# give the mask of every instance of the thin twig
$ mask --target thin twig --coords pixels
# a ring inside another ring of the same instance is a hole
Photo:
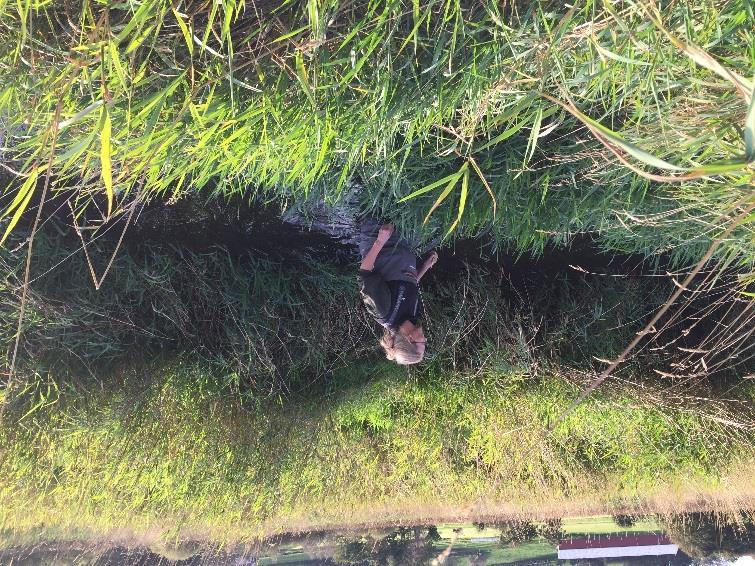
[[[136,198],[132,203],[130,211],[123,229],[113,252],[110,257],[105,269],[102,274],[98,279],[94,266],[88,251],[87,246],[80,228],[76,220],[74,211],[69,200],[69,205],[72,215],[74,228],[80,239],[85,256],[96,291],[99,290],[112,265],[121,246],[139,200],[138,196],[141,190],[141,185]]]
[[[52,171],[52,163],[54,158],[58,132],[58,125],[63,103],[63,96],[61,95],[57,104],[52,125],[52,138],[49,159],[45,176],[44,184],[38,208],[28,241],[27,254],[25,265],[24,283],[22,289],[17,328],[6,387],[8,394],[12,391],[13,381],[17,359],[18,351],[21,339],[29,286],[31,263],[34,240],[41,218],[49,187]],[[0,423],[3,419],[5,410],[11,395],[7,395],[6,402],[0,403]]]
[[[0,161],[0,167],[1,167],[13,175],[19,178],[24,178],[28,177],[28,174],[20,173],[22,172],[17,171],[5,164]]]
[[[711,245],[705,254],[690,273],[682,284],[662,306],[642,331],[638,332],[636,336],[624,350],[579,396],[556,420],[548,429],[550,432],[556,429],[592,392],[605,381],[618,366],[625,361],[628,356],[647,334],[651,333],[655,325],[660,319],[671,307],[713,255],[721,243],[741,224],[755,208],[755,201],[748,206],[734,219],[726,229]]]

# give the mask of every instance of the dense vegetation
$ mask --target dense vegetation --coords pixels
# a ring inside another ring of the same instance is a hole
[[[0,432],[4,450],[0,518],[3,528],[62,537],[114,531],[125,525],[139,531],[234,541],[289,530],[426,518],[534,513],[541,516],[600,513],[617,508],[635,511],[679,512],[700,507],[725,512],[753,505],[751,437],[733,425],[752,409],[753,387],[736,407],[724,402],[699,403],[648,385],[640,402],[632,385],[617,386],[585,403],[552,435],[546,429],[572,399],[580,382],[572,376],[543,372],[537,378],[514,367],[407,377],[404,371],[385,362],[368,367],[361,365],[340,370],[330,392],[281,404],[239,397],[218,384],[217,375],[206,367],[172,362],[166,365],[150,364],[123,372],[87,392],[75,394],[75,383],[57,387],[52,376],[40,382],[24,406],[16,406],[13,417],[20,425]]]
[[[529,505],[583,510],[710,505],[722,510],[752,506],[752,380],[755,237],[755,107],[751,77],[755,68],[755,14],[749,0],[649,3],[642,0],[554,2],[320,0],[269,2],[155,0],[83,3],[0,0],[0,166],[7,188],[0,199],[0,341],[4,380],[0,434],[0,529],[152,528],[197,528],[218,539],[246,538],[295,526],[360,520],[379,509],[384,519],[488,502],[512,512]],[[249,205],[267,215],[294,209],[310,214],[324,202],[385,216],[427,242],[442,235],[442,245],[475,241],[486,250],[547,256],[558,245],[614,254],[597,275],[583,272],[515,274],[479,257],[427,279],[428,332],[433,351],[426,364],[406,373],[378,359],[371,323],[359,307],[349,256],[298,245],[278,233],[281,253],[261,252],[254,243],[271,237],[267,224],[242,226]],[[590,399],[551,433],[548,429],[585,384],[636,335],[696,264],[681,302],[648,331],[647,346],[600,395]],[[184,234],[143,228],[154,210],[183,213]],[[218,205],[238,225],[221,239],[207,213]]]
[[[129,358],[134,350],[148,355],[169,355],[190,351],[259,396],[303,390],[322,381],[333,382],[333,370],[376,356],[377,330],[360,304],[354,277],[354,261],[347,248],[332,245],[322,252],[312,252],[306,234],[297,247],[265,253],[254,248],[234,250],[216,243],[208,246],[204,235],[182,245],[162,245],[163,232],[148,238],[134,229],[113,263],[109,275],[113,283],[97,291],[92,285],[84,254],[68,257],[76,238],[58,235],[65,227],[50,223],[54,236],[38,236],[32,270],[36,275],[27,299],[24,335],[19,357],[34,370],[93,372]],[[586,370],[599,364],[592,357],[603,359],[615,356],[640,326],[671,286],[653,277],[611,277],[621,271],[621,264],[607,268],[606,276],[563,271],[565,261],[554,267],[532,264],[530,273],[513,273],[494,262],[467,264],[457,261],[455,270],[444,264],[425,284],[426,320],[433,348],[425,368],[439,370],[458,367],[476,369],[505,360],[509,366],[570,365]],[[3,342],[12,345],[22,296],[12,275],[24,269],[19,254],[0,252],[3,270],[10,275],[3,288],[6,298],[0,309],[7,323],[1,326]],[[272,235],[266,227],[250,234],[234,233],[228,239],[246,238],[251,242],[263,236],[290,241],[299,231],[292,226]],[[93,265],[106,264],[114,239],[103,238],[88,248]],[[196,221],[185,229],[190,233],[202,223]],[[443,254],[449,263],[456,258]]]
[[[426,0],[409,3],[373,1],[187,2],[176,5],[164,0],[66,7],[64,3],[27,1],[1,4],[0,61],[3,77],[0,111],[7,133],[5,158],[18,174],[11,195],[20,197],[6,209],[9,216],[32,203],[35,182],[50,173],[54,189],[73,190],[72,205],[77,214],[94,199],[101,219],[132,210],[133,202],[157,195],[174,200],[211,184],[217,194],[257,195],[283,203],[311,198],[338,199],[350,178],[359,177],[366,186],[365,205],[382,207],[407,226],[415,226],[440,194],[447,196],[431,225],[447,229],[463,209],[459,231],[471,235],[490,225],[500,239],[524,249],[541,248],[548,239],[562,241],[577,230],[595,231],[607,247],[651,253],[672,248],[685,258],[697,258],[739,206],[750,204],[755,112],[749,111],[753,57],[753,7],[747,0],[672,3],[655,7],[640,1],[578,3],[568,11],[559,3],[458,2]],[[743,226],[739,237],[727,239],[723,249],[753,261],[751,232]],[[394,203],[424,187],[434,189],[397,208]],[[647,174],[643,178],[620,164],[619,155]]]
[[[246,253],[239,257],[227,249],[191,250],[145,242],[136,236],[114,262],[110,275],[119,287],[92,288],[83,256],[72,258],[35,282],[29,296],[18,387],[8,399],[0,443],[3,448],[0,526],[13,532],[72,537],[126,525],[140,532],[167,528],[166,535],[191,532],[217,540],[247,539],[292,528],[459,513],[512,513],[536,509],[542,515],[622,510],[675,512],[703,506],[723,512],[752,505],[751,468],[754,389],[734,371],[691,384],[687,378],[657,380],[649,370],[669,363],[668,353],[645,352],[623,368],[620,379],[581,406],[553,434],[547,430],[603,363],[617,354],[669,290],[654,277],[611,277],[622,265],[603,275],[549,272],[536,262],[531,275],[518,282],[494,264],[467,266],[430,280],[425,292],[432,354],[424,366],[407,371],[380,359],[372,326],[359,306],[351,264],[341,264],[332,253],[318,259],[311,251],[287,250],[283,258]],[[38,237],[38,258],[57,263],[68,255],[65,238]],[[8,285],[3,308],[8,320],[16,320],[19,296]],[[107,258],[108,248],[90,251],[95,264]],[[10,272],[14,254],[4,255]]]

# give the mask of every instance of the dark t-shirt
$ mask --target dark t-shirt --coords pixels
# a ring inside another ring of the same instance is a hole
[[[360,293],[368,311],[381,325],[395,331],[404,321],[409,320],[415,325],[421,317],[423,308],[418,285],[414,282],[397,280],[385,281],[380,273],[360,270],[358,277]]]
[[[416,256],[409,241],[401,237],[396,229],[383,246],[374,263],[374,271],[380,273],[385,281],[404,281],[416,283]],[[374,243],[380,227],[380,223],[372,217],[362,221],[360,228],[359,245],[360,258],[364,258]]]
[[[407,319],[416,325],[422,314],[422,306],[421,297],[417,283],[402,281],[389,281],[387,283],[391,290],[392,302],[392,311],[389,319],[393,321],[391,328],[396,328]]]

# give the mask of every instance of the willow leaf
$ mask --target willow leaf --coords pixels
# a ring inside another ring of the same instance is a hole
[[[614,131],[584,114],[573,106],[564,106],[571,113],[587,125],[596,129],[612,143],[627,153],[646,164],[657,168],[678,171],[686,171],[687,169],[673,164],[661,159],[631,143],[626,140]]]
[[[19,189],[18,193],[9,207],[3,215],[4,217],[10,214],[15,208],[15,211],[0,241],[0,246],[2,246],[11,232],[15,227],[26,209],[35,191],[38,174],[38,170],[36,167],[30,174]]]
[[[101,144],[100,152],[101,168],[101,177],[104,184],[107,198],[108,212],[108,217],[112,213],[113,199],[114,195],[113,190],[112,167],[111,154],[112,156],[111,135],[111,122],[107,107],[103,107],[103,118],[101,124],[100,134]]]
[[[468,166],[464,171],[462,178],[458,212],[457,217],[449,229],[447,235],[451,233],[457,226],[461,220],[465,209],[468,195],[469,173]]]
[[[410,194],[398,200],[397,203],[401,203],[409,200],[426,193],[450,181],[451,179],[458,180],[458,172],[455,172],[413,192]]]
[[[432,214],[444,201],[455,187],[460,177],[462,177],[468,168],[468,161],[462,165],[460,170],[455,174],[452,177],[445,188],[438,197],[428,212],[422,223],[426,224]]]
[[[135,50],[151,35],[153,30],[155,26],[150,24],[142,33],[142,34],[132,40],[129,44],[125,51],[125,54],[129,54]]]
[[[745,145],[745,153],[747,161],[751,162],[755,161],[755,95],[751,99],[745,123],[744,133]]]
[[[184,38],[188,50],[190,55],[193,55],[194,45],[192,39],[192,35],[182,17],[175,8],[171,7],[174,16],[178,24]]]

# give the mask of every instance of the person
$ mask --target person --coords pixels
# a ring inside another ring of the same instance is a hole
[[[359,248],[361,259],[358,281],[361,297],[368,311],[385,330],[380,341],[387,358],[405,366],[421,362],[425,354],[426,340],[420,321],[423,310],[418,284],[430,268],[434,266],[438,258],[438,253],[432,250],[418,270],[416,266],[417,259],[409,242],[399,235],[392,224],[380,224],[371,217],[362,222],[360,229]]]

